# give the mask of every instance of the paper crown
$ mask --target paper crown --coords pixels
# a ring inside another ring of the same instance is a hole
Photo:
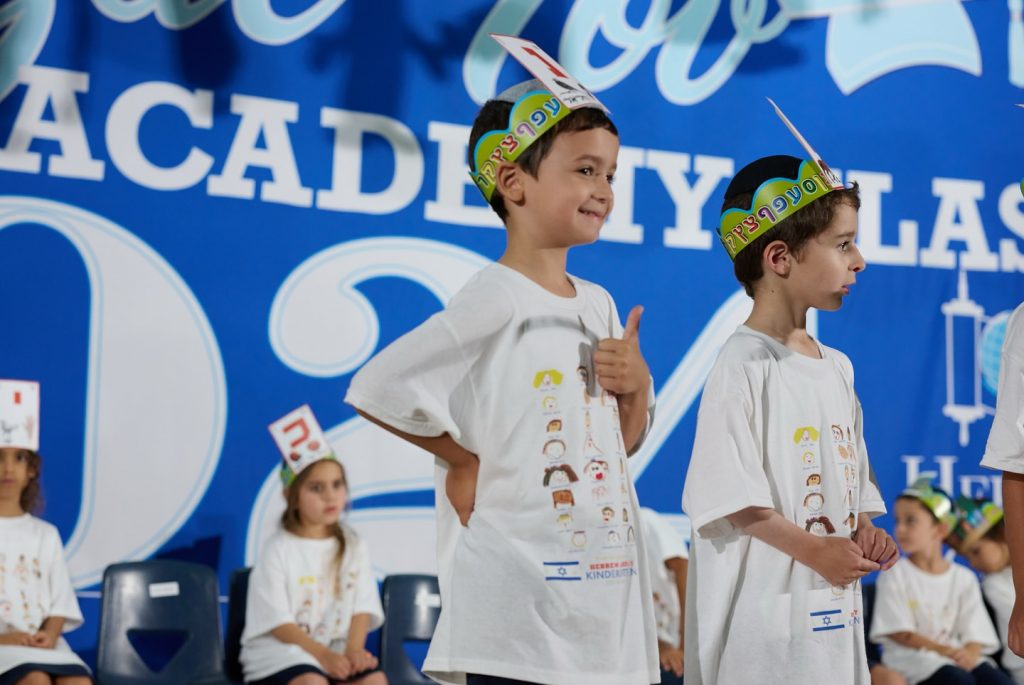
[[[764,179],[756,188],[749,208],[731,208],[723,212],[720,219],[719,236],[731,260],[735,260],[737,254],[757,238],[773,229],[782,221],[832,191],[844,188],[840,179],[824,161],[774,102],[769,98],[769,102],[779,117],[808,154],[810,158],[801,163],[795,177],[777,176]]]
[[[934,473],[922,473],[914,483],[903,490],[900,496],[907,496],[917,498],[941,523],[945,523],[952,531],[956,524],[957,516],[951,498],[942,490],[932,486],[932,479],[936,477]]]
[[[966,550],[988,533],[991,529],[1003,519],[1003,509],[988,500],[974,500],[964,496],[959,496],[956,502],[957,514],[957,521],[946,541],[952,547],[959,553],[963,554]]]
[[[515,162],[525,150],[560,121],[577,109],[591,107],[608,111],[592,93],[533,42],[516,37],[491,33],[491,37],[531,73],[535,76],[533,80],[518,84],[498,95],[493,99],[513,103],[507,128],[490,131],[480,137],[473,151],[470,176],[487,201],[491,200],[495,189],[498,165],[502,162]]]
[[[0,379],[0,447],[14,447],[37,451],[39,447],[39,419],[40,415],[39,386],[38,382]]]
[[[336,457],[311,409],[308,405],[303,405],[269,425],[269,430],[282,456],[281,479],[286,486],[291,484],[304,469],[318,461],[328,459],[336,461]]]

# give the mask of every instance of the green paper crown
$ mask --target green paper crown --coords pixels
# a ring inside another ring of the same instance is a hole
[[[990,501],[985,500],[977,501],[960,495],[957,500],[958,519],[955,526],[947,539],[947,543],[959,553],[963,554],[967,549],[979,540],[1003,519],[1004,512],[1001,508]]]
[[[837,176],[827,165],[804,159],[799,168],[797,178],[778,177],[767,180],[760,185],[754,194],[751,205],[748,209],[732,208],[723,212],[720,219],[719,236],[731,259],[735,260],[737,254],[756,239],[774,228],[782,221],[821,197],[842,186]]]
[[[946,524],[952,532],[957,523],[957,516],[951,499],[945,492],[932,486],[932,480],[935,475],[934,473],[924,473],[913,484],[902,491],[901,495],[917,498],[941,523]]]
[[[533,143],[573,111],[547,90],[534,90],[525,94],[517,100],[510,111],[509,124],[506,129],[490,131],[479,139],[473,153],[473,168],[470,172],[471,177],[489,203],[496,187],[497,165],[502,162],[514,162]]]

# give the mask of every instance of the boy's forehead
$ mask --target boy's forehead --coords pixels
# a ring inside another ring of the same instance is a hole
[[[552,143],[551,153],[562,155],[576,161],[584,161],[588,160],[611,164],[616,163],[620,145],[618,137],[603,127],[577,131],[566,131],[559,134]]]

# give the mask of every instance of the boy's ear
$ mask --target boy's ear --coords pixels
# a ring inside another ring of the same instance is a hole
[[[781,277],[787,277],[791,268],[793,256],[787,244],[780,240],[770,242],[764,249],[763,256],[763,263],[765,271],[771,271]]]
[[[498,165],[496,176],[496,189],[502,196],[508,202],[518,203],[522,201],[524,192],[522,181],[523,170],[519,165],[508,162],[503,162]]]

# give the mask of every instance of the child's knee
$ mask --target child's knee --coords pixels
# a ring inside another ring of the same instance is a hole
[[[355,681],[355,685],[388,685],[388,681],[384,673],[378,671],[370,674],[361,679]]]
[[[92,680],[85,676],[64,676],[54,678],[55,685],[92,685]]]
[[[52,682],[50,676],[44,672],[40,671],[32,671],[27,674],[17,681],[15,685],[51,685]]]

